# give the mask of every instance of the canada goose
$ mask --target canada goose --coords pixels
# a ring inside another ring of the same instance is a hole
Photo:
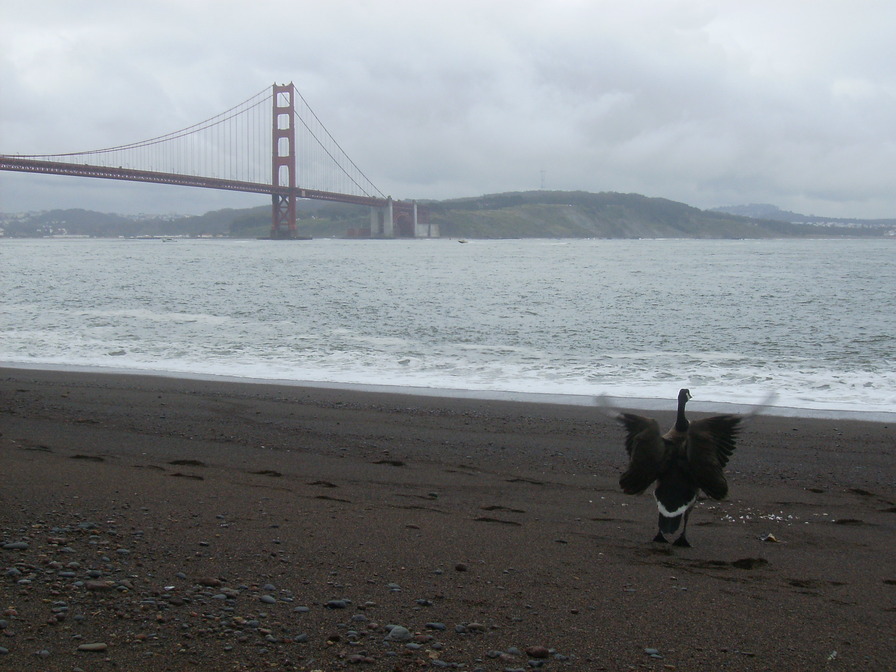
[[[726,497],[728,487],[723,470],[733,452],[742,417],[738,415],[724,414],[689,422],[685,414],[685,406],[691,395],[688,389],[681,389],[678,396],[678,407],[675,425],[667,432],[661,435],[658,423],[654,419],[623,412],[617,416],[627,432],[625,446],[630,459],[628,468],[620,478],[620,485],[626,494],[641,494],[651,483],[656,482],[655,496],[659,512],[658,531],[653,541],[666,543],[666,535],[674,534],[681,524],[682,530],[673,545],[689,547],[685,534],[689,514],[701,489],[709,496],[717,500]]]

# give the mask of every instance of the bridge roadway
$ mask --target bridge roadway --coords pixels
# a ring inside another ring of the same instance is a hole
[[[287,186],[276,186],[269,184],[161,172],[99,166],[22,158],[11,155],[0,155],[0,170],[132,181],[216,189],[273,195],[289,196],[291,189]],[[294,191],[294,197],[378,207],[385,207],[388,203],[388,199],[337,193],[296,187]],[[394,202],[398,206],[402,202]]]

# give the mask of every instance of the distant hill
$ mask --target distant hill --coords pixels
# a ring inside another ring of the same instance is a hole
[[[521,238],[534,237],[581,238],[756,238],[851,236],[880,236],[896,234],[896,220],[853,220],[807,217],[779,210],[773,205],[732,206],[705,211],[674,201],[635,194],[552,191],[531,191],[495,194],[439,201],[419,201],[420,206],[429,209],[431,222],[438,224],[443,237],[464,238]],[[0,216],[0,225],[8,236],[84,235],[108,237],[121,236],[142,236],[207,235],[246,238],[266,237],[270,228],[270,206],[212,211],[200,216],[125,216],[79,210],[63,210]],[[312,237],[343,237],[350,230],[369,227],[369,211],[366,207],[302,200],[299,205],[299,234]]]
[[[634,194],[545,191],[530,191],[487,195],[475,198],[454,199],[429,204],[432,222],[438,223],[443,237],[504,238],[548,237],[651,238],[714,238],[777,237],[795,234],[788,225],[770,221],[764,222],[722,213],[703,211],[678,202]]]
[[[443,237],[493,238],[548,237],[655,238],[761,238],[827,236],[883,236],[889,230],[896,230],[896,220],[890,227],[878,226],[861,229],[853,226],[792,222],[785,218],[767,217],[763,214],[745,215],[714,210],[701,210],[678,202],[636,194],[547,191],[532,191],[487,195],[475,198],[454,199],[428,204],[433,222],[438,223]]]
[[[808,215],[782,210],[775,205],[767,204],[749,204],[747,205],[724,206],[712,209],[712,211],[725,213],[752,218],[781,221],[827,228],[831,227],[853,229],[886,229],[891,230],[896,228],[896,219],[880,219],[836,218],[813,215]]]

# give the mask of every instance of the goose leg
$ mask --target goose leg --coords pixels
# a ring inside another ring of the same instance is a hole
[[[682,531],[678,538],[673,542],[673,545],[681,547],[691,547],[691,544],[687,540],[685,534],[689,515],[691,510],[689,507],[684,514]]]
[[[664,536],[661,530],[662,522],[662,516],[660,513],[659,518],[658,527],[658,531],[656,535],[652,541],[656,543],[668,543],[667,539]]]

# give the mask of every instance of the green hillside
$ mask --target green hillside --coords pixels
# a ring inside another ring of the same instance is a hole
[[[896,220],[851,220],[819,222],[750,217],[717,210],[701,210],[679,202],[633,194],[554,191],[530,191],[505,193],[440,201],[419,201],[421,209],[428,210],[431,223],[437,224],[443,238],[742,238],[864,236],[894,236]],[[249,209],[213,211],[200,216],[129,217],[78,210],[60,210],[1,217],[0,224],[7,236],[39,236],[65,234],[100,236],[183,235],[204,235],[252,238],[267,237],[270,232],[270,206],[264,205]],[[298,234],[306,238],[345,237],[349,231],[369,228],[370,216],[368,207],[304,200],[298,203]]]
[[[545,237],[654,238],[750,238],[806,235],[810,232],[783,222],[750,219],[725,213],[700,210],[684,204],[660,198],[651,198],[635,194],[534,191],[488,195],[477,198],[456,199],[429,204],[432,222],[439,223],[442,237],[494,238]]]

